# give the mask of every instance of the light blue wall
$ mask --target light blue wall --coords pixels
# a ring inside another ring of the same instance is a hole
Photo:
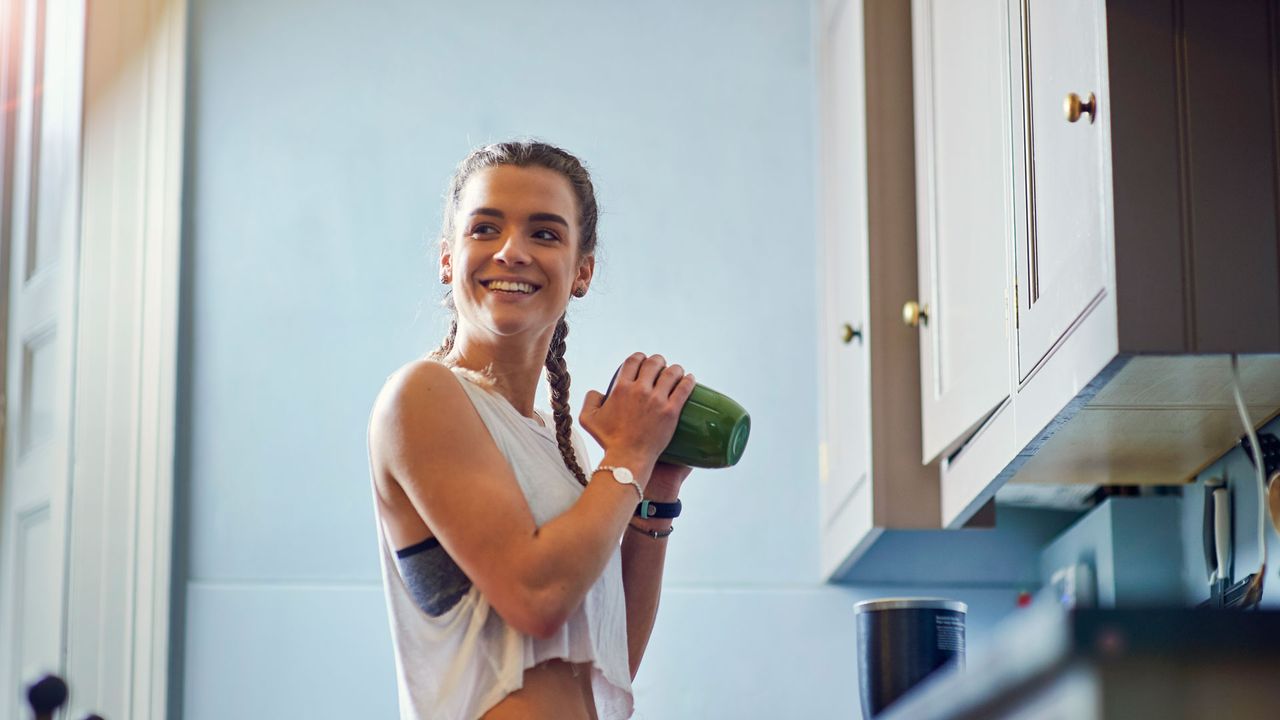
[[[1055,571],[1081,564],[1091,569],[1097,604],[1102,607],[1162,605],[1179,605],[1183,603],[1181,577],[1184,555],[1180,532],[1181,498],[1170,495],[1154,497],[1113,497],[1106,500],[1065,531],[1041,552],[1041,576],[1047,584]]]
[[[851,603],[884,594],[950,594],[972,603],[972,640],[1014,605],[1015,586],[955,588],[828,587],[817,581],[816,378],[817,277],[813,179],[814,97],[809,4],[792,0],[658,0],[647,2],[483,0],[471,3],[311,0],[193,0],[191,17],[179,454],[179,678],[175,702],[185,718],[394,717],[395,694],[391,652],[380,590],[365,444],[367,412],[381,383],[396,367],[432,347],[445,329],[434,265],[441,192],[453,165],[475,144],[528,134],[564,145],[585,158],[595,174],[602,204],[600,265],[591,296],[573,308],[568,356],[576,407],[586,388],[600,388],[629,351],[660,352],[741,401],[753,414],[753,440],[739,468],[695,474],[685,489],[686,512],[672,541],[662,612],[638,686],[639,717],[856,717]]]

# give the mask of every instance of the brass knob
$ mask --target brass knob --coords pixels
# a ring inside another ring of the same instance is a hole
[[[848,344],[856,338],[861,342],[863,337],[863,332],[860,324],[856,329],[848,323],[844,323],[842,327],[842,333],[841,338],[844,344]]]
[[[1088,96],[1087,100],[1082,100],[1080,96],[1074,93],[1069,93],[1063,102],[1064,113],[1068,122],[1074,123],[1078,121],[1082,114],[1088,114],[1091,125],[1096,119],[1097,104],[1096,97],[1091,91]]]
[[[928,315],[928,306],[921,306],[917,301],[910,301],[903,305],[902,315],[903,321],[909,327],[916,328],[922,325],[927,325]]]

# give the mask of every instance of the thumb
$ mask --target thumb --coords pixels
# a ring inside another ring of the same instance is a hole
[[[583,408],[579,418],[583,418],[593,414],[600,409],[604,401],[604,396],[596,390],[590,390],[585,394]]]
[[[577,416],[577,420],[584,428],[590,423],[591,419],[604,403],[604,396],[590,388],[582,400],[582,411]]]

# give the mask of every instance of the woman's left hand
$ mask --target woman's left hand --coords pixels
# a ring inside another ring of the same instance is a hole
[[[659,462],[655,466],[645,492],[645,498],[659,502],[673,502],[678,498],[680,489],[684,481],[691,472],[692,468],[682,465]]]

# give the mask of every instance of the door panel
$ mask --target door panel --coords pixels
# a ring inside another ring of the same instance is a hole
[[[1105,290],[1108,274],[1103,196],[1108,113],[1104,79],[1105,61],[1104,5],[1101,0],[1021,0],[1020,5],[1021,89],[1024,104],[1023,127],[1031,153],[1025,159],[1028,181],[1026,210],[1019,232],[1017,247],[1018,349],[1019,377],[1024,379]],[[1083,100],[1093,93],[1097,110],[1071,123],[1065,115],[1064,102],[1071,92]]]
[[[19,703],[21,686],[46,672],[61,672],[65,656],[64,623],[73,366],[74,306],[78,250],[79,162],[84,34],[84,0],[8,0],[0,17],[3,71],[0,80],[6,111],[0,118],[0,134],[3,144],[0,202],[4,210],[2,253],[5,309],[3,490],[0,519],[0,717],[24,717],[27,711]]]
[[[33,509],[16,517],[16,556],[18,563],[16,570],[15,584],[20,596],[15,614],[24,620],[18,628],[19,635],[15,650],[22,666],[33,668],[57,668],[57,653],[60,618],[55,604],[49,602],[50,593],[59,584],[56,575],[58,568],[47,562],[54,551],[54,542],[49,504],[37,504]],[[28,682],[35,677],[25,677]]]
[[[862,7],[862,0],[847,0],[836,12],[831,25],[823,33],[819,50],[821,149],[820,153],[823,304],[824,308],[820,339],[823,362],[823,449],[821,506],[824,529],[860,484],[865,483],[870,461],[868,443],[869,409],[867,349],[863,339],[844,341],[843,325],[861,329],[867,338],[867,225],[865,101]]]
[[[919,241],[919,301],[928,313],[920,328],[922,401],[923,459],[927,464],[953,445],[1009,395],[1010,377],[1006,300],[1006,256],[1011,227],[1010,132],[1008,92],[1008,27],[1005,0],[915,0],[913,7],[918,235]]]

